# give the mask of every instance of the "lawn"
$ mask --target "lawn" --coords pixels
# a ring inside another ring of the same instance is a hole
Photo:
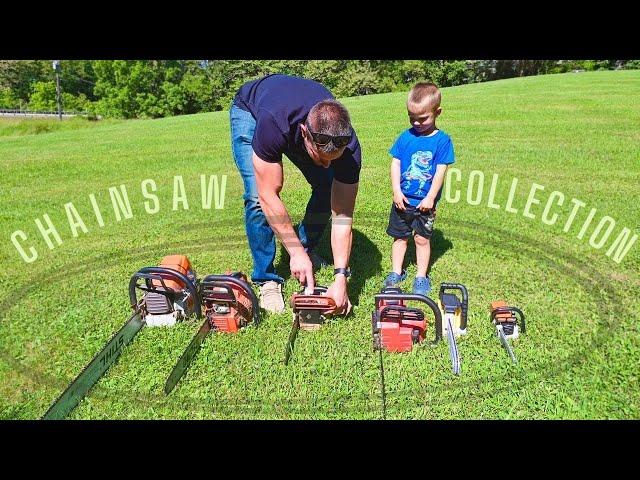
[[[640,419],[640,385],[637,365],[640,360],[639,307],[635,292],[640,285],[640,242],[633,244],[619,262],[606,254],[623,228],[639,233],[638,187],[640,179],[640,71],[574,73],[504,80],[443,89],[443,113],[437,125],[453,138],[460,178],[449,177],[450,193],[439,203],[431,277],[435,287],[445,281],[463,283],[469,291],[469,333],[459,340],[463,374],[452,376],[446,342],[432,348],[421,346],[406,354],[384,354],[387,419]],[[251,258],[244,231],[241,181],[230,152],[228,111],[153,120],[105,121],[35,129],[0,124],[0,260],[0,418],[37,419],[130,316],[127,289],[130,276],[141,267],[158,264],[164,254],[188,254],[199,276],[231,270],[251,271]],[[290,365],[281,363],[291,324],[291,309],[281,315],[265,315],[259,328],[248,327],[235,335],[210,335],[184,378],[168,398],[162,391],[167,376],[201,323],[191,319],[172,328],[144,328],[69,417],[75,419],[382,419],[378,354],[371,349],[371,316],[375,297],[390,266],[391,239],[385,233],[391,199],[388,148],[407,125],[404,92],[343,99],[363,147],[363,167],[355,215],[349,292],[356,309],[350,318],[335,318],[316,332],[300,332]],[[519,365],[513,365],[493,333],[487,305],[498,298],[521,308],[527,317],[527,333],[513,343]],[[310,190],[300,173],[285,159],[285,183],[282,196],[295,223],[302,218]],[[201,175],[227,176],[223,208],[202,208]],[[109,188],[125,186],[132,216],[116,219]],[[62,240],[49,248],[34,222],[47,214]],[[299,289],[296,280],[289,278],[287,258],[278,247],[277,270],[286,278],[285,299]],[[157,188],[157,213],[148,213],[142,183],[152,179]],[[547,225],[543,211],[552,192],[561,193],[565,203],[553,206],[558,221]],[[85,225],[73,234],[64,205],[70,203]],[[27,264],[10,239],[21,230],[26,258],[38,257]],[[332,277],[331,267],[317,273],[317,283],[328,285]],[[575,199],[584,204],[565,231]],[[409,277],[402,286],[409,291],[416,264],[408,262]],[[485,181],[483,191],[467,188],[472,179]],[[607,241],[596,248],[611,222],[616,222]],[[320,253],[331,256],[326,234]],[[181,181],[188,204],[178,201]],[[91,197],[99,208],[103,225],[97,220]],[[493,177],[496,181],[493,197],[489,196]]]

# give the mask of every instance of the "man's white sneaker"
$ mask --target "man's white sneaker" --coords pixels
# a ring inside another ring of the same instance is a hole
[[[282,294],[282,285],[275,281],[268,281],[259,286],[259,295],[260,307],[269,312],[277,313],[281,313],[285,311],[285,306]]]

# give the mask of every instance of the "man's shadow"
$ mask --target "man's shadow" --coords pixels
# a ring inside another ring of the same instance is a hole
[[[353,305],[358,305],[360,296],[365,284],[368,279],[377,275],[382,271],[382,254],[378,248],[365,234],[354,228],[352,231],[352,246],[349,264],[352,271],[352,275],[349,280],[348,292],[349,298]],[[331,265],[333,265],[333,260],[330,242],[330,227],[323,235],[315,251]],[[289,265],[290,258],[288,253],[285,248],[282,248],[282,253],[275,266],[276,271],[285,281],[289,279],[291,275]],[[295,229],[297,233],[298,225],[295,225]]]
[[[438,229],[434,229],[431,239],[431,252],[429,264],[427,271],[428,275],[433,265],[443,256],[445,252],[453,247],[453,245],[451,241],[443,236],[442,231]],[[403,268],[410,265],[416,265],[416,260],[415,243],[412,239],[408,242],[407,251],[405,255],[405,260]]]

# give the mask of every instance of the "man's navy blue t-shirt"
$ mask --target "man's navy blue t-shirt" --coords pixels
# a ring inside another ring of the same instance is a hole
[[[240,108],[251,113],[256,120],[256,126],[252,143],[253,150],[262,159],[268,162],[282,162],[282,153],[291,159],[296,158],[306,162],[313,163],[306,150],[300,126],[306,119],[311,108],[320,101],[335,98],[327,88],[315,81],[286,75],[274,74],[244,84],[239,90],[234,99],[234,104]],[[358,182],[361,165],[361,149],[355,131],[351,140],[341,157],[332,162],[335,179],[341,182],[351,184]]]

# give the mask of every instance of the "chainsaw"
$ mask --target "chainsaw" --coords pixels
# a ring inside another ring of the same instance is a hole
[[[441,284],[439,292],[439,305],[442,315],[442,330],[446,335],[452,366],[453,373],[459,376],[461,369],[461,364],[459,352],[456,340],[456,336],[466,335],[468,304],[468,293],[466,287],[461,284],[445,282]],[[452,293],[445,293],[452,290],[458,290],[461,294],[461,298]]]
[[[411,351],[414,344],[418,344],[425,340],[428,321],[421,309],[406,306],[406,301],[416,301],[424,303],[430,308],[433,313],[435,329],[435,338],[430,344],[435,345],[442,337],[442,324],[440,311],[436,303],[428,297],[421,295],[402,293],[402,289],[395,287],[386,287],[379,294],[375,296],[376,308],[372,315],[373,346],[374,350],[384,349],[389,352],[404,352]]]
[[[496,334],[514,364],[517,364],[517,360],[507,339],[516,339],[519,335],[519,323],[522,327],[522,333],[526,332],[525,318],[523,313],[519,308],[509,306],[503,301],[495,301],[490,304],[491,320],[496,328]]]
[[[411,351],[414,345],[422,343],[426,338],[426,332],[428,323],[424,313],[421,309],[407,306],[405,302],[414,301],[425,303],[431,309],[434,319],[433,323],[435,327],[435,337],[433,341],[429,342],[432,346],[437,344],[442,338],[442,328],[441,313],[436,303],[431,299],[422,295],[403,293],[399,287],[385,287],[375,298],[375,310],[372,314],[373,349],[379,352],[381,392],[383,419],[386,419],[386,399],[383,358],[382,351],[395,352],[406,352]]]
[[[164,391],[167,395],[171,392],[185,373],[199,350],[204,340],[212,330],[220,332],[233,333],[253,322],[256,327],[260,324],[260,312],[258,306],[258,301],[244,274],[240,272],[228,273],[224,275],[208,275],[202,281],[200,287],[200,294],[204,308],[205,321],[200,328],[170,374],[165,384]]]
[[[146,267],[141,269],[132,276],[129,285],[130,303],[134,313],[124,325],[66,389],[44,415],[42,419],[63,419],[73,410],[93,386],[117,359],[125,346],[129,344],[140,330],[146,325],[150,327],[171,326],[195,313],[197,317],[201,317],[201,308],[198,290],[198,280],[188,258],[183,255],[164,256],[159,267]],[[138,290],[143,291],[143,295],[138,299]]]
[[[305,294],[305,289],[293,295],[289,303],[293,309],[293,325],[286,348],[284,362],[286,366],[289,361],[299,329],[308,330],[315,330],[319,329],[326,319],[323,312],[335,309],[336,305],[334,299],[325,295],[328,287],[316,286],[314,290],[313,294]]]

